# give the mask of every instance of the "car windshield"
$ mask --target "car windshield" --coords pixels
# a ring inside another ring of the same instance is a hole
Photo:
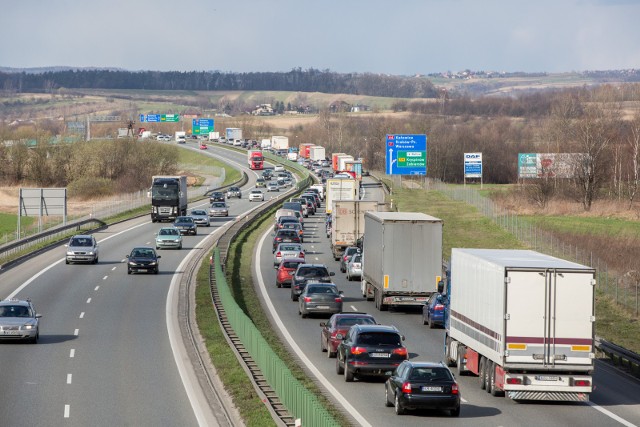
[[[376,332],[365,332],[359,335],[358,340],[359,344],[375,346],[379,345],[400,346],[401,344],[401,339],[399,335],[394,333]]]
[[[92,239],[88,238],[73,238],[71,241],[70,246],[81,247],[88,247],[92,246]]]
[[[279,232],[278,237],[294,237],[296,236],[296,232],[293,230],[282,230],[280,231]]]
[[[360,254],[356,254],[351,258],[351,262],[356,263],[362,262],[361,261],[361,256]]]
[[[179,231],[174,229],[161,229],[159,233],[159,235],[163,235],[167,236],[174,235],[179,235]]]
[[[300,269],[299,273],[297,274],[298,276],[307,277],[319,277],[328,276],[328,273],[326,269],[317,267],[319,268],[306,268]]]
[[[142,258],[153,258],[154,254],[152,250],[148,249],[134,249],[132,253],[131,257]]]
[[[29,308],[25,306],[19,305],[13,305],[9,306],[4,306],[0,307],[0,317],[32,317]]]
[[[440,381],[448,381],[452,380],[449,370],[442,367],[414,367],[411,373],[409,378],[410,380],[429,381],[435,382]]]
[[[189,217],[178,217],[175,222],[178,223],[191,223],[193,222],[193,218]]]
[[[375,324],[375,322],[372,318],[366,317],[359,318],[355,317],[345,317],[347,318],[342,318],[338,319],[337,324],[337,326],[342,327],[349,327],[358,324],[363,324],[367,325],[371,324]]]
[[[223,203],[213,203],[211,206],[211,207],[216,208],[223,208],[227,206]]]

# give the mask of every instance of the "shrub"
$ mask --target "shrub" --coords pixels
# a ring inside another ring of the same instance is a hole
[[[68,188],[69,197],[76,197],[83,200],[92,199],[90,198],[108,196],[114,194],[113,183],[111,180],[105,178],[89,177],[81,177],[69,183]]]

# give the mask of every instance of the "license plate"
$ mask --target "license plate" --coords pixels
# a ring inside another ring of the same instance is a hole
[[[421,389],[421,391],[426,392],[442,392],[442,387],[434,386],[422,386]]]
[[[552,376],[538,375],[539,376],[535,376],[535,379],[539,381],[560,381],[560,377],[556,376]]]
[[[329,306],[316,306],[317,309],[329,309]]]
[[[371,357],[378,358],[389,358],[390,356],[390,354],[388,353],[371,353]]]
[[[16,330],[11,330],[7,331],[3,331],[3,335],[20,335],[20,332]]]

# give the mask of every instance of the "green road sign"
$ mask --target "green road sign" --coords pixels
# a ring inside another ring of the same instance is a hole
[[[162,114],[161,117],[161,122],[179,122],[179,114]]]
[[[418,168],[426,168],[426,151],[397,151],[397,167]]]

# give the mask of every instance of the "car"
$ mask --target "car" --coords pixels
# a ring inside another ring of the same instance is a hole
[[[249,200],[250,202],[257,201],[264,201],[264,194],[262,191],[258,190],[251,190],[250,194],[249,195]]]
[[[285,209],[290,209],[298,212],[302,215],[304,215],[303,212],[302,204],[301,203],[293,202],[284,202],[282,208]]]
[[[291,286],[292,281],[292,277],[297,269],[298,265],[305,263],[305,258],[290,257],[282,259],[280,263],[277,267],[276,278],[276,285],[279,289],[284,286]]]
[[[160,257],[152,247],[134,247],[130,253],[131,254],[126,255],[127,261],[127,274],[131,274],[133,272],[143,271],[158,274],[159,270],[159,261]]]
[[[344,273],[346,272],[346,269],[347,263],[350,257],[355,254],[360,252],[359,248],[355,246],[348,246],[340,257],[340,271]]]
[[[298,313],[302,318],[306,318],[311,314],[333,314],[342,312],[343,304],[342,296],[343,292],[338,290],[337,286],[332,283],[307,283],[302,293],[300,294],[298,302]]]
[[[404,361],[408,359],[408,352],[402,343],[404,338],[394,326],[378,325],[354,325],[349,330],[343,340],[338,346],[336,356],[336,373],[344,376],[346,382],[352,382],[356,377],[363,376],[389,377],[394,370]]]
[[[351,281],[362,277],[362,253],[357,253],[352,255],[349,260],[347,264],[346,269],[347,281]]]
[[[317,193],[313,192],[304,192],[300,197],[308,199],[313,203],[316,210],[320,208],[321,204],[321,202],[320,198]]]
[[[195,222],[193,217],[189,216],[177,216],[174,222],[173,226],[179,230],[181,234],[187,235],[185,234],[197,235],[197,225]]]
[[[0,301],[0,340],[23,340],[34,344],[38,342],[39,338],[39,325],[42,315],[37,313],[30,299],[23,300],[17,299],[7,299]]]
[[[298,301],[299,296],[308,282],[321,283],[331,283],[331,276],[335,276],[335,272],[330,272],[326,266],[322,264],[300,264],[292,279],[291,292],[291,297],[292,301]]]
[[[221,201],[223,202],[215,202],[211,203],[209,210],[209,214],[208,212],[209,217],[228,217],[229,215],[229,209],[226,203],[227,202]]]
[[[285,170],[284,167],[285,166],[279,165],[275,165],[273,171],[276,172],[283,172]]]
[[[193,219],[196,224],[196,225],[209,227],[210,225],[210,219],[207,211],[203,209],[193,209],[190,211],[190,215]]]
[[[287,201],[289,202],[300,203],[302,207],[302,213],[304,217],[308,217],[309,213],[307,207],[306,199],[298,198],[292,198]]]
[[[266,180],[270,179],[271,178],[273,174],[272,170],[268,169],[264,169],[262,173],[262,177]]]
[[[374,317],[370,314],[359,312],[347,312],[335,314],[326,322],[321,322],[320,325],[322,327],[321,334],[321,349],[324,353],[326,351],[329,358],[335,357],[338,346],[348,331],[350,327],[356,324],[376,325],[377,323]]]
[[[155,239],[155,249],[169,248],[173,248],[182,249],[182,236],[180,232],[177,228],[173,227],[163,227],[159,229]]]
[[[280,229],[273,236],[273,241],[272,252],[275,252],[278,244],[283,243],[302,243],[299,234],[294,230],[284,230]]]
[[[270,181],[267,185],[267,191],[270,192],[279,192],[280,190],[280,186],[279,186],[277,181]]]
[[[99,259],[99,248],[96,239],[91,235],[75,235],[70,238],[69,242],[65,245],[66,251],[65,263],[67,264],[79,262],[97,264]]]
[[[274,268],[278,268],[282,260],[288,258],[294,258],[305,259],[305,251],[300,243],[282,243],[278,244],[274,253]]]
[[[326,167],[330,167],[332,163],[327,160],[323,160],[322,162],[321,160],[321,167],[326,168]]]
[[[200,143],[199,148],[200,150],[204,150],[208,149],[208,147],[206,143]]]
[[[304,234],[302,226],[299,222],[289,222],[291,221],[287,222],[281,223],[281,228],[279,229],[288,230],[295,230],[298,234],[300,238],[301,243],[304,243]]]
[[[274,225],[274,232],[276,232],[279,230],[284,228],[284,224],[289,223],[293,223],[300,224],[299,220],[298,219],[295,215],[291,216],[280,216]]]
[[[438,363],[414,361],[406,360],[400,364],[393,374],[385,381],[385,402],[388,407],[395,407],[396,414],[401,415],[411,409],[434,409],[447,410],[451,416],[456,417],[460,416],[461,399],[460,390],[454,376],[446,365],[442,362]]]
[[[433,293],[422,307],[422,317],[423,325],[428,325],[432,329],[436,327],[436,325],[444,326],[445,297],[439,293]]]
[[[238,198],[239,200],[242,196],[242,193],[239,187],[233,186],[232,185],[227,191],[226,195],[227,199],[234,197]]]
[[[220,201],[224,202],[226,199],[225,200],[225,195],[223,192],[215,191],[217,192],[213,192],[210,196],[210,202],[216,202]]]
[[[304,204],[303,207],[303,212],[306,207],[306,210],[308,214],[315,215],[316,211],[316,208],[314,204],[311,200],[303,198],[302,199]]]
[[[256,187],[262,188],[266,187],[266,182],[264,178],[258,178],[256,181]]]

